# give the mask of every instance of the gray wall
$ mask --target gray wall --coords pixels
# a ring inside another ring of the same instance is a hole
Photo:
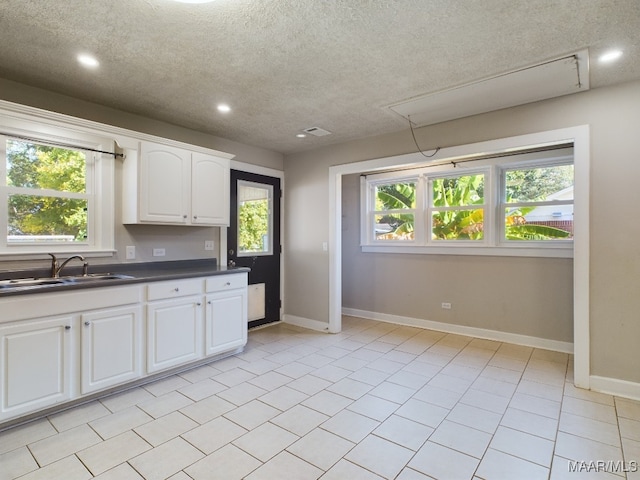
[[[423,150],[464,144],[586,124],[591,128],[590,268],[591,374],[640,383],[640,362],[637,346],[640,335],[640,297],[637,293],[640,253],[637,243],[640,233],[640,222],[635,221],[637,206],[637,179],[640,172],[640,82],[632,82],[417,129],[416,136]],[[285,157],[285,170],[287,178],[285,252],[285,313],[328,323],[328,253],[321,250],[321,242],[328,238],[328,167],[335,165],[413,152],[415,148],[408,130],[350,142]],[[485,295],[497,296],[489,285],[472,289],[471,293],[482,309],[482,323],[474,326],[486,328],[510,324],[516,329],[549,338],[567,339],[569,308],[566,303],[571,268],[570,261],[511,259],[436,257],[430,259],[399,256],[393,256],[391,262],[402,262],[416,283],[424,280],[424,262],[438,269],[439,277],[428,286],[436,289],[434,302],[449,301],[460,304],[463,312],[471,312],[471,300],[450,296],[455,293],[446,286],[458,285],[458,271],[463,264],[474,272],[480,272],[489,266],[502,276],[515,269],[534,268],[537,281],[528,286],[541,302],[550,303],[546,296],[551,293],[553,301],[560,299],[557,308],[565,322],[557,329],[552,321],[536,320],[535,311],[550,312],[544,305],[527,303],[528,316],[536,325],[521,324],[520,320],[504,317],[515,313],[513,308],[505,309],[504,302],[488,303]],[[343,269],[344,278],[343,293],[347,302],[373,310],[397,310],[390,313],[425,311],[428,315],[435,309],[427,300],[410,298],[411,311],[405,305],[407,296],[379,303],[380,286],[371,282],[372,275],[355,275],[367,263],[352,251],[345,250]],[[556,272],[561,293],[548,291],[545,274],[549,268]],[[453,310],[446,319],[440,311],[429,319],[462,323],[471,321],[466,316],[454,318]],[[371,256],[377,269],[388,267],[390,261],[382,255]],[[498,278],[496,282],[499,289],[506,283]]]
[[[77,117],[153,135],[234,154],[234,160],[279,170],[283,170],[283,154],[256,147],[242,144],[211,135],[160,122],[95,104],[13,82],[0,78],[0,99]],[[114,257],[94,258],[90,259],[90,264],[125,262],[125,245],[136,245],[136,262],[172,260],[219,257],[220,231],[219,227],[191,227],[173,226],[121,225],[121,208],[122,162],[115,161],[115,246],[117,251]],[[16,269],[42,266],[47,260],[20,261],[0,260],[0,270]],[[166,257],[152,257],[152,248],[165,248]],[[214,240],[215,248],[213,252],[204,250],[204,240]]]

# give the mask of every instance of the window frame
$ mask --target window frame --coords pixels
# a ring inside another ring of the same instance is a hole
[[[499,200],[497,203],[497,212],[499,228],[498,237],[498,244],[502,246],[511,247],[536,247],[543,245],[547,248],[558,248],[573,247],[573,238],[564,240],[548,240],[540,241],[510,240],[506,239],[506,234],[505,209],[509,207],[530,206],[555,206],[570,205],[573,207],[575,199],[568,200],[548,201],[515,202],[511,203],[506,203],[506,175],[507,171],[518,170],[529,170],[539,168],[548,168],[560,166],[574,165],[573,158],[571,161],[565,160],[554,159],[543,161],[528,161],[499,166],[499,179],[500,183]],[[574,174],[574,187],[575,185],[575,172]]]
[[[39,258],[41,254],[53,253],[68,254],[82,254],[86,256],[112,256],[115,251],[115,208],[114,201],[115,177],[114,155],[87,150],[115,151],[115,140],[52,123],[27,119],[0,112],[0,151],[5,156],[0,163],[0,221],[2,233],[0,240],[0,259],[4,258],[16,260]],[[63,243],[25,242],[8,243],[8,196],[16,193],[29,195],[38,194],[68,198],[87,197],[87,241]],[[6,141],[11,138],[22,141],[65,148],[82,151],[86,154],[85,179],[85,193],[81,194],[44,189],[39,190],[6,185]]]
[[[574,164],[573,147],[564,146],[553,150],[537,152],[510,152],[508,156],[482,158],[466,164],[451,162],[439,165],[423,166],[397,171],[390,171],[368,175],[361,175],[361,198],[360,207],[361,225],[360,248],[363,253],[393,253],[438,254],[542,257],[573,258],[573,240],[515,241],[504,241],[504,216],[501,212],[504,194],[504,171],[516,168]],[[431,240],[431,222],[430,215],[433,209],[429,207],[432,201],[431,179],[447,177],[472,175],[479,173],[485,173],[483,240]],[[388,184],[397,179],[412,178],[416,176],[421,180],[417,187],[416,199],[420,198],[422,203],[417,205],[417,210],[424,209],[418,215],[420,227],[420,234],[414,242],[402,241],[372,241],[371,213],[368,209],[373,193],[369,185],[384,178]]]
[[[240,252],[238,244],[238,252],[236,252],[236,257],[246,257],[269,256],[274,254],[273,209],[274,193],[274,189],[273,185],[239,179],[237,181],[237,189],[239,190],[241,186],[266,190],[268,195],[267,199],[268,203],[268,250],[257,252],[249,251]],[[240,202],[238,202],[236,225],[237,232],[236,233],[238,240],[240,237]]]
[[[371,182],[367,182],[365,200],[367,207],[366,232],[363,232],[364,237],[373,244],[382,245],[417,245],[423,241],[424,233],[424,219],[422,218],[420,206],[423,202],[422,195],[422,189],[417,187],[415,200],[416,208],[404,209],[380,210],[375,210],[376,198],[376,188],[381,185],[388,185],[392,184],[414,182],[417,186],[423,181],[421,174],[405,176],[401,176],[385,174],[375,175],[375,180]],[[375,233],[375,216],[383,214],[395,214],[393,213],[413,214],[414,220],[414,240],[388,239],[378,239]]]
[[[438,179],[462,177],[476,175],[480,174],[484,175],[484,193],[482,205],[484,223],[491,225],[492,217],[491,199],[490,197],[492,181],[491,176],[491,169],[487,167],[465,169],[455,168],[434,173],[426,177],[427,189],[425,212],[425,240],[427,245],[449,246],[453,247],[458,246],[482,246],[487,245],[493,236],[491,231],[483,230],[483,237],[481,240],[459,239],[436,239],[432,238],[432,215],[434,211],[457,211],[475,209],[473,205],[456,206],[446,207],[438,207],[433,205],[433,181]]]

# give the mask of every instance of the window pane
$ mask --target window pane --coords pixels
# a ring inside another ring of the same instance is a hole
[[[375,215],[375,236],[376,240],[414,240],[414,214],[389,214],[387,215]]]
[[[87,200],[81,199],[72,199],[44,196],[20,195],[10,195],[8,200],[8,243],[35,242],[85,242],[87,235]]]
[[[563,165],[551,167],[537,168],[523,170],[507,170],[505,173],[505,183],[506,187],[505,198],[508,203],[536,201],[569,200],[573,200],[574,169],[573,165]]]
[[[432,182],[432,188],[433,192],[432,205],[436,207],[479,205],[484,204],[484,174],[472,175],[434,179]]]
[[[436,211],[432,213],[432,240],[483,240],[483,225],[484,209],[478,209],[472,210],[470,209],[458,210]]]
[[[414,209],[416,206],[416,182],[403,182],[375,186],[375,199],[376,201],[375,210],[379,211],[405,209]]]
[[[565,239],[570,240],[573,238],[573,205],[563,205],[557,206],[547,206],[512,208],[507,208],[505,212],[505,236],[506,240],[525,241],[556,240],[561,240]]]
[[[270,189],[256,186],[258,184],[245,184],[238,182],[238,250],[239,254],[246,253],[269,253],[271,249],[270,222]]]
[[[46,188],[63,192],[85,193],[86,185],[85,175],[86,167],[86,161],[85,154],[80,151],[37,144],[19,140],[7,139],[7,173],[6,184],[17,187],[42,189]]]

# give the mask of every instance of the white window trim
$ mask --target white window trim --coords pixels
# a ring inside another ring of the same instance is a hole
[[[112,256],[114,252],[115,219],[114,212],[114,155],[92,152],[87,152],[91,157],[90,175],[94,178],[88,179],[87,194],[92,197],[88,219],[89,239],[90,243],[75,242],[71,244],[8,244],[6,240],[6,227],[4,227],[0,247],[0,258],[10,258],[16,260],[46,258],[48,253],[73,254],[81,254],[90,257]],[[39,118],[5,110],[0,110],[0,129],[3,133],[2,139],[13,136],[30,138],[37,142],[72,145],[80,150],[90,149],[113,152],[115,148],[115,139],[93,133],[79,131],[62,123],[46,118]],[[2,187],[3,194],[0,200],[0,208],[6,213],[6,189]]]
[[[524,154],[517,157],[498,157],[479,160],[472,166],[462,168],[447,164],[423,168],[418,166],[414,169],[391,172],[375,173],[367,177],[361,176],[361,251],[367,253],[389,253],[455,255],[512,256],[524,257],[573,258],[573,240],[568,240],[536,242],[518,241],[511,242],[504,240],[504,221],[501,211],[503,205],[502,192],[504,171],[515,168],[526,168],[532,166],[551,166],[573,164],[573,158],[569,159],[566,151],[550,151],[548,159],[531,158],[532,154]],[[483,240],[433,240],[429,234],[431,222],[431,180],[446,177],[469,175],[485,173],[485,198],[484,209],[485,227]],[[375,240],[371,223],[371,212],[373,185],[418,178],[419,186],[416,196],[415,233],[414,240]]]
[[[423,220],[421,217],[423,200],[422,197],[422,189],[418,188],[416,192],[416,208],[410,209],[399,209],[384,211],[374,209],[376,198],[375,190],[378,185],[387,185],[390,183],[414,182],[419,185],[423,180],[421,173],[414,173],[408,176],[386,174],[375,175],[375,179],[370,181],[363,177],[361,177],[366,189],[363,193],[365,200],[362,218],[364,218],[364,229],[361,229],[361,236],[363,244],[377,245],[418,245],[421,241],[423,237]],[[414,240],[376,240],[375,235],[375,216],[383,213],[390,214],[413,214],[414,218]]]

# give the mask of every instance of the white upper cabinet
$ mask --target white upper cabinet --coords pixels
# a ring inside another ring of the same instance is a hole
[[[188,223],[190,208],[191,156],[190,152],[171,147],[142,142],[140,152],[139,202],[140,222],[171,223]]]
[[[137,155],[129,155],[125,161],[123,173],[123,224],[136,224],[212,225],[217,226],[229,224],[229,159],[169,146],[142,141]]]
[[[229,225],[229,160],[194,152],[191,161],[191,223],[207,225]]]

